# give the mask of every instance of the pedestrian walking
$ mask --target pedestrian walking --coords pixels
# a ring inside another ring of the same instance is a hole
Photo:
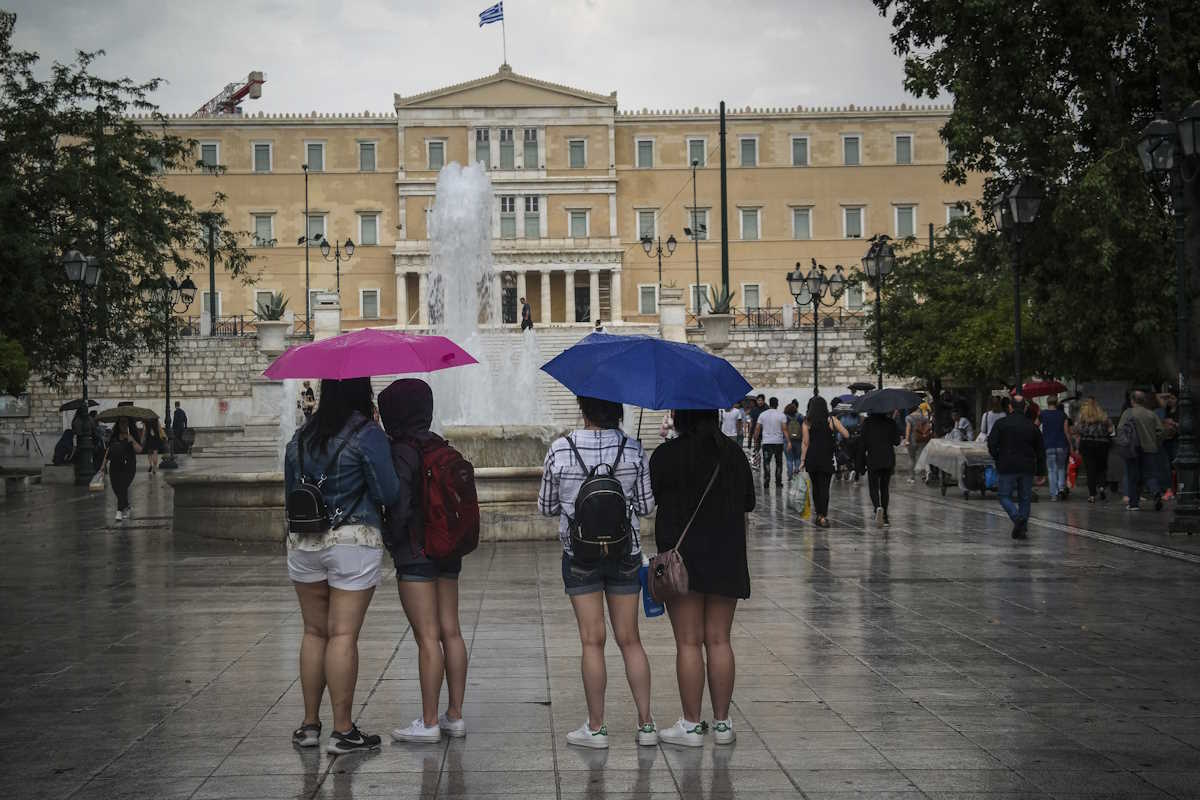
[[[801,460],[812,484],[813,504],[815,524],[821,527],[829,527],[828,520],[829,492],[834,470],[835,432],[847,437],[850,435],[839,420],[829,415],[829,409],[823,397],[817,396],[810,399],[802,428]]]
[[[790,482],[800,471],[800,453],[802,448],[803,432],[803,417],[799,412],[799,405],[798,400],[794,400],[784,409],[785,419],[785,426],[787,437],[787,444],[785,451],[788,481]]]
[[[675,411],[678,438],[657,448],[649,464],[651,484],[658,507],[655,534],[659,554],[677,546],[688,575],[688,593],[665,601],[676,644],[676,668],[682,715],[674,725],[658,733],[664,743],[701,748],[706,727],[700,713],[707,672],[715,741],[719,745],[733,744],[736,736],[729,710],[734,686],[735,660],[729,637],[738,600],[751,596],[746,549],[746,514],[755,508],[754,475],[742,450],[718,429],[716,411]]]
[[[1007,415],[1004,404],[1004,398],[997,396],[993,396],[990,401],[989,409],[982,415],[979,428],[981,437],[985,440],[990,433],[993,426],[997,421]]]
[[[608,731],[605,721],[605,602],[608,607],[613,633],[620,649],[637,713],[636,739],[639,745],[655,746],[659,739],[650,708],[650,666],[638,632],[639,573],[642,563],[638,517],[650,514],[655,505],[650,483],[647,457],[640,443],[620,430],[623,411],[621,403],[580,396],[577,400],[585,426],[553,441],[547,453],[538,501],[541,514],[558,517],[564,588],[574,610],[582,646],[581,666],[588,717],[582,726],[566,735],[568,744],[599,749],[608,748]],[[610,480],[602,487],[608,498],[620,501],[618,530],[598,531],[594,529],[611,508],[602,493],[594,490],[598,477],[611,476],[619,485],[621,498]],[[599,555],[594,545],[597,533],[621,539]],[[576,504],[583,498],[587,505]]]
[[[520,313],[520,328],[522,332],[534,327],[531,307],[524,296],[519,299],[521,308]]]
[[[1101,500],[1106,500],[1107,463],[1113,428],[1111,420],[1094,397],[1088,397],[1083,403],[1080,411],[1079,422],[1075,429],[1078,440],[1078,449],[1081,455],[1086,473],[1088,489],[1088,503],[1094,503],[1098,493]]]
[[[421,447],[436,438],[430,431],[433,415],[433,396],[430,386],[421,379],[398,379],[381,392],[378,399],[379,416],[391,442],[391,458],[400,484],[397,500],[389,506],[384,538],[395,565],[399,596],[418,648],[418,674],[423,714],[405,727],[391,731],[396,741],[437,743],[443,736],[461,737],[466,735],[463,707],[467,677],[468,656],[459,621],[459,580],[463,558],[431,559],[425,554],[422,509]],[[444,675],[448,693],[448,707],[440,717],[437,710]]]
[[[159,455],[163,450],[165,437],[158,418],[145,422],[145,437],[142,451],[148,456],[148,470],[151,475],[158,474]]]
[[[131,422],[128,418],[119,418],[107,449],[108,471],[113,491],[117,502],[116,521],[132,519],[132,512],[129,496],[129,489],[136,474],[137,455],[142,451],[141,445],[133,434]]]
[[[929,414],[930,410],[928,403],[922,403],[906,417],[904,443],[906,447],[909,460],[910,470],[909,483],[915,483],[916,464],[924,447],[933,436],[933,424]]]
[[[183,443],[185,432],[188,426],[188,420],[186,412],[181,407],[181,403],[177,400],[174,404],[174,410],[171,422],[172,446],[172,452],[177,453],[184,452],[186,449]]]
[[[1051,501],[1065,501],[1068,493],[1067,480],[1067,466],[1071,448],[1067,416],[1060,407],[1057,396],[1051,394],[1047,399],[1047,409],[1040,414],[1041,429],[1046,450],[1046,464]]]
[[[381,507],[395,504],[401,492],[385,433],[372,420],[372,391],[369,377],[322,381],[320,402],[312,418],[293,436],[286,449],[284,470],[289,528],[287,539],[287,568],[300,604],[304,631],[300,649],[299,666],[305,718],[292,735],[293,743],[303,748],[320,745],[320,705],[327,685],[333,714],[333,731],[325,747],[329,754],[344,754],[378,748],[381,737],[360,732],[351,715],[358,673],[358,636],[376,586],[380,582],[383,547]],[[323,524],[302,525],[297,511],[314,492],[321,498]]]
[[[994,424],[988,439],[988,449],[996,464],[999,501],[1013,523],[1012,539],[1026,539],[1034,478],[1044,468],[1045,450],[1041,432],[1025,413],[1025,399],[1017,394],[1012,401],[1013,412]]]
[[[901,437],[892,417],[882,413],[872,413],[867,416],[862,428],[862,444],[864,460],[867,469],[869,491],[874,511],[874,517],[877,527],[890,527],[888,513],[890,483],[895,467],[895,446],[900,443]]]
[[[315,394],[310,382],[306,380],[303,384],[300,398],[301,408],[305,421],[309,419],[315,411],[317,403]]]
[[[1117,426],[1119,439],[1127,423],[1133,426],[1134,437],[1132,453],[1122,455],[1125,462],[1126,480],[1127,510],[1139,511],[1142,483],[1153,498],[1155,511],[1161,510],[1163,504],[1158,457],[1160,446],[1164,432],[1163,422],[1147,407],[1149,402],[1145,392],[1139,390],[1132,393],[1132,404],[1121,416]]]
[[[721,412],[721,429],[723,434],[734,440],[739,448],[743,447],[745,414],[737,403],[729,409]]]
[[[783,457],[785,447],[790,447],[787,431],[787,422],[784,414],[778,408],[779,402],[777,397],[771,397],[766,410],[759,415],[756,430],[756,438],[761,442],[762,452],[762,478],[764,490],[770,487],[771,464],[774,460],[774,477],[776,487],[782,487]]]

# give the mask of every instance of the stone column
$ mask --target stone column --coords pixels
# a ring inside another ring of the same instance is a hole
[[[493,272],[490,282],[491,290],[490,315],[490,325],[499,327],[502,323],[501,301],[503,284],[501,279],[503,274],[498,270]]]
[[[572,325],[576,323],[575,290],[575,271],[568,268],[565,272],[565,324]]]
[[[610,299],[611,321],[615,324],[623,323],[622,285],[621,278],[621,270],[615,269],[610,272]]]
[[[419,284],[419,299],[418,322],[421,327],[429,327],[429,294],[428,273],[422,270],[419,274],[418,282]]]
[[[521,298],[527,298],[527,278],[525,270],[521,270],[516,273],[517,286],[516,284],[518,303],[518,325],[520,322],[520,306]]]
[[[541,271],[541,316],[540,324],[544,325],[549,325],[552,320],[551,289],[551,278],[550,271],[544,268]]]
[[[595,268],[589,269],[590,279],[589,304],[590,322],[600,319],[600,270]]]
[[[398,326],[405,326],[408,321],[407,272],[398,272],[396,275],[396,317]]]

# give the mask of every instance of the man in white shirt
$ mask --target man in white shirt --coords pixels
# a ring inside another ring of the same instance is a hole
[[[739,405],[736,404],[729,409],[722,412],[721,417],[721,429],[723,434],[735,440],[740,449],[743,445],[743,426],[744,414]]]
[[[756,432],[760,439],[763,453],[762,464],[764,489],[769,488],[770,480],[770,463],[774,458],[775,466],[775,485],[782,488],[783,460],[783,451],[787,442],[786,417],[778,407],[778,397],[770,397],[769,408],[759,416],[756,428]]]

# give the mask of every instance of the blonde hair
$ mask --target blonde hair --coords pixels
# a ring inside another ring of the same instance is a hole
[[[1099,404],[1094,397],[1089,397],[1082,405],[1080,415],[1080,422],[1083,424],[1093,424],[1108,422],[1108,416]]]

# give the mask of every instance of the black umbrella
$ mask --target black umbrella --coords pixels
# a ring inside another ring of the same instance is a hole
[[[875,387],[873,383],[862,381],[851,383],[847,388],[854,392],[859,391],[868,392],[872,391]]]
[[[859,398],[854,405],[854,410],[860,413],[890,413],[894,411],[918,407],[923,399],[921,395],[906,389],[894,388],[887,388],[867,393]]]
[[[61,411],[74,411],[85,407],[85,402],[87,407],[99,406],[99,403],[93,400],[89,399],[85,401],[82,399],[76,399],[62,404],[59,409]]]

